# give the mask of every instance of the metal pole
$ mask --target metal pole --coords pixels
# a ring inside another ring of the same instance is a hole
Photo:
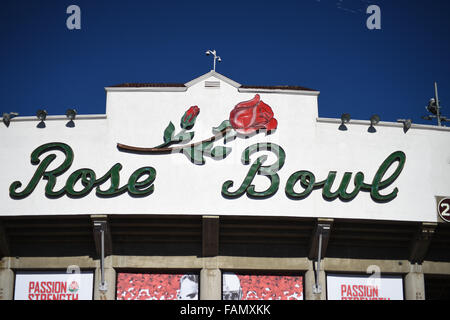
[[[108,285],[105,280],[105,270],[104,265],[105,259],[105,241],[106,223],[104,222],[97,222],[93,225],[95,225],[97,232],[100,232],[100,272],[101,272],[100,279],[99,290],[105,292],[108,290]]]
[[[440,108],[439,104],[438,93],[437,82],[435,82],[435,96],[436,104],[437,116],[438,126],[441,126],[441,121]]]
[[[321,259],[322,241],[322,228],[319,227],[319,234],[318,253],[317,263],[316,276],[316,283],[313,292],[317,294],[320,293],[321,293],[321,288],[319,282],[320,264]]]
[[[101,290],[105,289],[104,288],[105,281],[104,276],[104,227],[102,227],[101,232]]]

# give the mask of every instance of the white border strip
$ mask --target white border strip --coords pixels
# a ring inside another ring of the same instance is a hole
[[[89,114],[87,115],[77,115],[73,121],[75,122],[79,120],[90,120],[107,119],[107,115],[105,114]],[[11,119],[10,122],[15,122],[34,121],[41,121],[35,116],[19,116]],[[47,116],[45,120],[45,121],[60,120],[71,121],[64,115],[55,115],[53,116]],[[2,123],[3,119],[1,116],[0,120]]]
[[[248,92],[253,93],[272,93],[287,94],[308,95],[314,96],[318,96],[320,95],[320,91],[315,91],[299,90],[281,89],[277,89],[257,88],[238,88],[238,91],[244,93]]]
[[[433,130],[440,131],[450,131],[450,127],[441,127],[433,125],[411,124],[411,129]],[[391,122],[380,122],[374,126],[377,127],[377,126],[384,127],[396,127],[403,128],[403,123]],[[341,120],[334,118],[316,118],[317,123],[324,123],[341,124]],[[349,120],[351,121],[345,125],[361,125],[370,126],[370,120]]]

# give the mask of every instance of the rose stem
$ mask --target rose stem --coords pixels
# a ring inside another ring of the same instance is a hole
[[[224,137],[226,133],[233,128],[229,126],[220,131],[219,133],[209,138],[199,142],[193,143],[189,145],[179,146],[171,148],[163,147],[158,147],[150,148],[131,146],[118,143],[117,148],[130,151],[145,153],[173,153],[178,152],[187,147],[190,148],[195,147],[206,142],[211,142]]]

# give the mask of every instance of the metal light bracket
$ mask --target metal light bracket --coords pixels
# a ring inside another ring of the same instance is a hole
[[[105,234],[107,226],[107,222],[105,221],[94,221],[94,231],[100,233],[101,243],[101,253],[100,257],[101,271],[101,281],[99,285],[99,290],[105,293],[108,289],[108,285],[106,281],[105,280],[104,263],[105,253]]]
[[[318,224],[317,227],[318,244],[317,248],[318,252],[317,257],[317,267],[315,271],[315,283],[313,286],[313,293],[315,294],[319,294],[323,291],[319,283],[320,264],[322,257],[322,241],[324,236],[328,237],[331,228],[329,224]]]

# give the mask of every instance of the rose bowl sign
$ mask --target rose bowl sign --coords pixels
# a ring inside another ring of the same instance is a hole
[[[56,188],[58,177],[69,170],[74,160],[74,152],[68,144],[60,142],[52,142],[40,146],[31,153],[31,164],[37,166],[35,173],[24,187],[20,180],[10,184],[9,193],[11,198],[19,200],[29,196],[41,180],[46,180],[45,195],[49,198],[58,198],[66,195],[72,198],[82,198],[94,190],[98,197],[115,197],[127,192],[134,197],[145,197],[152,194],[157,184],[157,169],[149,166],[139,168],[132,173],[125,184],[120,184],[122,164],[117,163],[107,172],[99,175],[92,169],[84,168],[73,171],[65,182],[63,188]],[[232,151],[231,146],[224,146],[235,139],[250,139],[259,133],[274,134],[279,124],[271,107],[262,100],[257,93],[252,100],[239,102],[231,111],[229,118],[223,121],[216,127],[212,127],[213,136],[192,143],[195,136],[194,126],[201,109],[197,106],[191,106],[180,119],[180,130],[176,130],[173,123],[169,122],[163,133],[163,143],[153,147],[137,147],[118,143],[117,147],[120,151],[148,155],[165,154],[169,156],[175,154],[184,154],[194,165],[206,165],[205,156],[217,160],[225,159]],[[387,156],[375,173],[371,182],[367,184],[364,172],[345,172],[340,182],[336,182],[337,171],[331,171],[322,180],[318,180],[315,174],[308,170],[300,170],[292,173],[285,183],[284,188],[287,199],[300,200],[307,198],[315,189],[321,189],[323,198],[327,200],[339,199],[346,202],[352,200],[362,191],[369,192],[372,199],[379,203],[388,202],[396,198],[399,188],[394,188],[391,192],[383,194],[383,190],[394,183],[401,173],[405,164],[406,156],[402,151],[396,151]],[[223,182],[218,188],[225,199],[234,199],[246,195],[251,199],[269,198],[278,192],[281,182],[279,174],[286,162],[286,153],[282,146],[269,142],[259,142],[249,146],[243,151],[241,159],[243,164],[249,166],[247,174],[240,182],[229,180]],[[58,157],[49,151],[60,150],[66,156],[58,167],[49,171],[50,164]],[[267,154],[260,155],[250,164],[250,156],[264,151],[270,152],[277,158],[269,164]],[[269,186],[262,190],[254,181],[256,176],[262,176],[268,179]],[[75,187],[79,183],[83,186],[81,190]],[[223,141],[223,146],[216,145],[219,141]]]
[[[106,172],[99,175],[93,170],[88,168],[78,169],[71,173],[61,188],[56,188],[58,177],[69,170],[74,160],[74,152],[68,144],[60,142],[52,142],[37,147],[31,154],[31,164],[37,166],[34,174],[25,185],[20,181],[15,181],[10,185],[9,194],[11,198],[18,200],[28,197],[35,189],[41,180],[46,180],[45,195],[49,198],[58,198],[65,195],[71,198],[83,198],[95,189],[95,194],[99,197],[115,197],[127,192],[134,197],[145,197],[151,195],[157,187],[157,168],[147,166],[136,169],[128,178],[127,183],[121,183],[122,178],[120,172],[123,167],[121,163],[116,163]],[[206,165],[206,159],[223,160],[233,151],[229,143],[236,139],[249,139],[263,132],[266,136],[276,133],[278,122],[271,107],[256,94],[253,99],[238,103],[231,111],[228,119],[224,120],[216,127],[212,127],[212,136],[193,142],[195,135],[193,129],[201,111],[198,106],[191,106],[181,117],[179,131],[171,121],[163,131],[163,143],[153,147],[138,147],[117,143],[118,151],[144,155],[163,155],[184,154],[194,165]],[[284,191],[287,198],[293,200],[301,200],[307,198],[314,190],[321,189],[323,198],[329,202],[338,198],[343,202],[353,200],[361,191],[370,193],[372,200],[378,203],[386,203],[396,198],[399,189],[395,187],[390,193],[382,191],[392,185],[403,171],[407,156],[401,151],[395,151],[387,156],[379,166],[370,183],[366,181],[364,173],[360,171],[356,173],[344,172],[340,182],[336,182],[337,171],[329,171],[328,175],[319,180],[313,172],[304,169],[292,172],[284,183]],[[218,190],[225,199],[236,199],[245,195],[251,199],[262,199],[270,197],[277,193],[282,182],[278,174],[285,164],[287,155],[282,146],[272,142],[258,142],[246,147],[241,156],[242,164],[250,167],[245,177],[240,181],[227,180],[218,185]],[[58,156],[50,152],[55,150],[61,151],[64,155],[61,164],[52,170],[48,169]],[[261,152],[269,152],[277,159],[268,164],[268,154],[261,154],[252,163],[250,157]],[[257,176],[262,176],[268,179],[268,187],[262,188],[255,182]],[[224,145],[217,145],[221,140]],[[82,189],[75,187],[81,184]]]

